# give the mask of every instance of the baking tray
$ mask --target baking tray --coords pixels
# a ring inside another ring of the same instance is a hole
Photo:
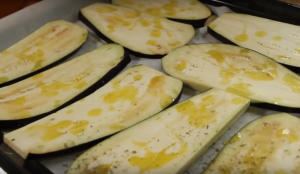
[[[0,20],[0,37],[2,42],[0,42],[0,52],[26,36],[44,24],[52,20],[63,19],[77,24],[86,27],[85,25],[78,20],[77,16],[80,9],[96,2],[110,2],[103,0],[45,0],[28,7],[14,14]],[[31,159],[25,161],[1,141],[3,135],[0,130],[0,166],[10,174],[64,174],[75,159],[94,144],[90,144],[80,149],[74,149],[63,154],[55,155],[47,158]],[[239,120],[229,128],[229,130],[213,145],[209,149],[201,158],[184,173],[187,174],[200,174],[215,157],[223,147],[224,142],[228,141],[237,131],[251,121],[265,115],[276,113],[276,111],[262,109],[251,106]],[[224,0],[203,0],[216,15],[234,11],[275,19],[268,13],[262,13],[245,5],[246,3],[251,1],[244,0],[244,5],[238,4],[236,3],[241,0],[234,1]],[[87,41],[80,50],[69,59],[76,57],[94,49],[106,43],[97,37],[90,29],[90,32]],[[142,64],[158,70],[164,72],[161,66],[161,62],[158,58],[157,60],[137,57],[131,55],[132,62],[124,69],[137,64]],[[196,36],[191,43],[221,43],[207,33],[207,28],[204,27],[196,30]],[[199,93],[190,89],[184,88],[180,102],[197,94]],[[291,114],[300,118],[300,114],[291,113]],[[287,22],[286,19],[276,19]],[[259,0],[262,1],[272,1],[270,0]],[[8,132],[2,131],[4,134]]]

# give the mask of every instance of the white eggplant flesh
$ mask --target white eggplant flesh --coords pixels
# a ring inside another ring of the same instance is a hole
[[[249,100],[217,89],[211,89],[211,90],[193,97],[169,108],[162,112],[134,126],[111,137],[90,149],[79,157],[71,166],[67,173],[70,174],[75,174],[79,173],[84,174],[124,174],[122,173],[139,174],[143,173],[152,174],[175,174],[184,172],[189,167],[233,124],[246,109],[249,105]]]
[[[300,108],[300,77],[296,74],[269,58],[263,55],[251,50],[235,46],[220,44],[199,44],[197,45],[191,45],[182,47],[173,51],[163,58],[162,62],[164,70],[170,75],[181,80],[186,84],[192,88],[200,91],[204,91],[213,87],[219,89],[247,98],[251,99],[252,102],[262,102],[293,108]]]
[[[209,26],[209,30],[214,32],[213,36],[218,35],[215,37],[226,43],[225,39],[237,45],[254,50],[264,55],[269,57],[277,62],[288,65],[296,67],[300,67],[300,54],[299,39],[300,27],[295,25],[279,22],[267,19],[249,15],[244,14],[232,13],[225,13],[219,17],[213,22]]]
[[[69,22],[62,20],[56,20],[58,21],[53,21],[46,24],[22,40],[8,48],[0,53],[0,84],[16,79],[36,71],[64,58],[79,48],[85,41],[88,35],[88,30],[84,28]]]
[[[300,170],[300,148],[300,127],[299,129],[300,119],[285,113],[276,114],[265,116],[253,121],[240,130],[223,149],[210,165],[205,170],[202,174],[298,174]]]
[[[139,11],[148,13],[152,15],[170,18],[174,19],[193,20],[197,20],[204,19],[208,18],[211,14],[211,10],[199,1],[197,0],[141,0],[112,0],[113,5],[114,4],[119,5],[131,8]]]
[[[67,102],[100,80],[105,75],[125,59],[124,57],[125,52],[122,46],[115,44],[107,44],[74,59],[24,80],[6,87],[0,88],[0,121],[7,120],[15,120],[24,119],[40,115],[41,114],[46,113],[55,109]]]
[[[174,49],[187,44],[192,40],[195,35],[195,29],[190,25],[176,22],[163,18],[144,13],[125,7],[102,3],[97,3],[81,9],[80,13],[84,19],[81,19],[89,26],[95,27],[100,34],[100,38],[103,35],[113,42],[117,43],[125,47],[134,52],[146,55],[164,55]]]
[[[143,65],[139,65],[127,69],[111,81],[90,95],[55,113],[21,128],[4,135],[4,142],[22,157],[27,158],[28,154],[45,154],[62,150],[83,144],[112,134],[122,130],[152,116],[166,108],[171,104],[180,96],[182,88],[182,82],[172,77],[168,76],[163,73]]]

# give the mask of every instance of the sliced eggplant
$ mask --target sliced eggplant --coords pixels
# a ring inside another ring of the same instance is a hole
[[[44,72],[38,74],[32,77],[6,87],[0,88],[0,125],[1,129],[15,125],[22,126],[25,121],[27,123],[33,120],[54,112],[62,108],[91,93],[101,86],[124,68],[130,61],[128,54],[126,54],[122,46],[115,44],[108,44],[102,46],[95,50],[85,54]],[[81,92],[86,91],[85,94]]]
[[[180,103],[164,111],[149,119],[111,137],[92,148],[80,156],[71,166],[67,173],[70,174],[75,174],[79,173],[84,174],[109,173],[120,174],[124,173],[137,174],[143,173],[172,174],[182,173],[202,155],[207,149],[211,145],[229,128],[231,124],[235,122],[240,115],[244,113],[249,104],[249,100],[217,89],[213,89],[205,92]]]
[[[145,57],[161,57],[174,49],[189,43],[195,35],[195,29],[190,25],[184,24],[168,20],[164,18],[153,16],[149,14],[140,12],[126,7],[102,3],[96,3],[82,9],[79,14],[79,18],[98,35],[107,42],[114,42],[124,46],[130,50],[132,54],[133,54]]]
[[[52,63],[57,63],[62,61],[77,50],[85,41],[88,35],[88,30],[84,28],[66,21],[62,20],[56,20],[58,21],[53,21],[46,24],[22,40],[10,47],[0,53],[0,84],[7,85],[12,83],[9,82],[16,82],[51,67]]]
[[[281,174],[295,174],[299,173],[300,155],[299,149],[300,145],[299,136],[300,138],[300,130],[299,128],[300,122],[299,118],[290,115],[285,113],[281,113],[277,114],[265,116],[253,121],[240,130],[230,141],[210,165],[205,170],[202,174]]]
[[[211,16],[211,12],[209,8],[197,0],[112,0],[112,4],[120,5],[134,9],[139,11],[148,13],[152,15],[169,18],[169,19],[184,23],[193,25],[195,27],[202,27],[209,16]]]
[[[251,99],[252,102],[263,102],[287,107],[296,108],[300,108],[300,77],[296,74],[274,61],[263,55],[248,49],[224,44],[200,44],[198,45],[191,45],[182,47],[171,52],[166,56],[162,60],[163,67],[166,72],[172,76],[181,80],[192,88],[200,91],[204,91],[213,87],[220,89]]]
[[[4,136],[4,142],[24,158],[31,154],[44,154],[59,151],[83,144],[104,137],[122,130],[135,124],[159,112],[175,102],[179,100],[182,88],[182,82],[163,73],[143,65],[139,65],[128,69],[101,88],[85,98],[55,113],[26,126],[9,133]]]
[[[244,14],[232,13],[225,13],[218,18],[209,25],[209,33],[221,41],[225,43],[233,44],[237,45],[254,50],[269,57],[277,62],[287,65],[295,67],[300,67],[300,52],[299,39],[300,27],[295,25],[288,24],[254,16]]]

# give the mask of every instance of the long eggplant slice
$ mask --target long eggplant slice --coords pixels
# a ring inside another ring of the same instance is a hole
[[[296,74],[274,61],[263,55],[245,48],[222,44],[200,44],[198,45],[191,45],[182,47],[171,52],[166,56],[162,60],[163,67],[166,72],[172,76],[181,80],[192,88],[200,91],[204,91],[212,87],[236,94],[249,99],[253,102],[260,102],[273,104],[293,108],[300,108],[300,77]]]
[[[96,91],[82,100],[75,103],[53,114],[35,122],[5,135],[3,141],[24,158],[31,154],[45,154],[66,149],[96,140],[122,130],[135,124],[159,112],[175,102],[179,100],[182,88],[182,82],[163,73],[147,67],[148,66],[140,65],[128,69],[101,88]]]
[[[132,174],[151,173],[156,174],[175,174],[183,172],[201,156],[209,146],[215,142],[230,126],[245,111],[249,104],[249,100],[217,89],[212,89],[180,103],[166,110],[147,120],[111,137],[92,148],[80,156],[72,165],[67,173],[70,174],[75,174],[79,173],[84,174],[108,173],[119,174],[125,173]]]
[[[226,13],[222,15],[209,25],[209,33],[225,43],[233,44],[237,45],[254,50],[269,57],[274,60],[280,63],[291,66],[296,67],[300,67],[300,52],[299,39],[300,27],[293,25],[284,23],[262,18],[249,15],[234,13]]]
[[[97,34],[107,42],[115,42],[131,50],[131,53],[141,56],[148,57],[161,57],[174,49],[189,43],[195,35],[195,29],[190,25],[184,24],[172,21],[164,18],[153,16],[149,14],[140,12],[126,7],[102,3],[96,3],[84,8],[80,11],[79,18]]]
[[[54,63],[62,60],[75,51],[84,43],[88,35],[88,30],[84,28],[66,21],[62,20],[56,20],[58,21],[53,21],[46,24],[22,40],[0,53],[0,85],[13,80],[20,80],[25,78],[24,75],[32,75],[42,71]]]
[[[209,16],[211,16],[211,12],[209,8],[197,0],[112,0],[113,4],[119,5],[131,8],[139,11],[148,13],[152,15],[169,18],[169,19],[184,23],[193,25],[195,27],[202,27]]]
[[[230,141],[203,173],[204,174],[279,174],[295,174],[299,173],[300,155],[299,149],[300,145],[299,136],[300,138],[300,130],[299,128],[300,122],[299,118],[283,113],[269,115],[255,120],[240,130]]]
[[[88,89],[87,93],[91,93],[92,89],[101,86],[124,68],[130,61],[129,56],[125,52],[122,46],[115,44],[107,44],[91,52],[89,52],[79,57],[27,79],[6,87],[0,88],[0,125],[2,124],[1,128],[10,121],[19,121],[41,115],[49,114],[50,111],[59,109],[66,104],[70,104],[69,101],[74,102],[74,98],[77,99],[79,94]]]

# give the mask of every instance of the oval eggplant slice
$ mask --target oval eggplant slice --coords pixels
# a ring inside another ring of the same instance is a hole
[[[182,87],[182,82],[174,78],[168,76],[160,72],[143,65],[139,65],[128,69],[101,88],[96,91],[82,100],[75,103],[53,114],[35,122],[5,135],[4,138],[5,143],[11,147],[24,158],[29,154],[43,154],[58,151],[86,143],[109,135],[122,130],[135,124],[161,111],[180,98]]]
[[[57,63],[71,54],[81,46],[82,46],[86,39],[88,35],[88,30],[84,28],[66,21],[62,20],[56,20],[58,21],[53,21],[46,24],[22,40],[0,53],[0,85],[15,80],[15,82],[25,78],[24,76],[28,77],[50,67],[48,66],[56,62]]]
[[[172,76],[181,80],[192,88],[200,91],[204,91],[212,87],[224,90],[252,100],[252,102],[263,102],[287,107],[296,108],[300,108],[300,77],[286,68],[263,55],[245,48],[222,44],[201,44],[197,45],[191,45],[182,47],[171,52],[166,56],[162,60],[163,67],[166,72]]]
[[[130,58],[126,55],[122,46],[115,44],[107,44],[93,51],[80,56],[65,63],[17,83],[6,87],[0,88],[0,124],[2,129],[8,126],[7,124],[16,121],[21,122],[25,122],[26,119],[48,114],[51,111],[60,109],[70,103],[69,101],[74,102],[78,95],[84,91],[90,89],[82,95],[88,95],[94,88],[98,88],[101,86],[124,68],[130,62]],[[84,96],[80,95],[81,99]]]
[[[97,3],[84,8],[80,11],[79,18],[96,33],[107,42],[115,42],[122,45],[130,50],[134,54],[145,57],[161,57],[177,47],[183,46],[191,41],[195,35],[195,29],[190,25],[184,24],[168,20],[169,19],[162,18],[139,12],[130,8],[114,5],[102,3]]]
[[[225,13],[219,17],[209,25],[209,33],[221,41],[225,43],[238,45],[247,48],[254,50],[269,57],[274,60],[280,63],[291,66],[296,67],[300,67],[300,52],[299,39],[300,27],[293,25],[284,23],[262,18],[249,15],[233,13]]]
[[[300,140],[299,142],[300,130],[299,128],[300,122],[299,118],[283,113],[269,115],[255,120],[243,128],[235,135],[203,173],[204,174],[247,174],[251,173],[256,174],[294,174],[299,173],[300,156],[299,154]]]
[[[207,149],[211,145],[235,122],[240,115],[244,113],[249,104],[249,100],[217,89],[213,89],[205,92],[180,103],[164,111],[149,119],[111,137],[92,148],[80,156],[72,165],[67,173],[72,174],[109,173],[120,174],[124,173],[137,174],[143,173],[172,174],[182,173],[202,155]]]
[[[202,27],[209,16],[211,16],[211,12],[209,8],[197,0],[112,0],[112,4],[120,5],[134,9],[139,11],[148,13],[152,15],[164,17],[180,22],[193,25],[195,27]]]

